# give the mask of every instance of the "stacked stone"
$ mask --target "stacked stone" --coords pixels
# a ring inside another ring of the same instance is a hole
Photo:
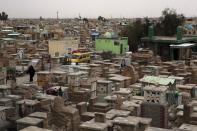
[[[197,84],[197,68],[191,68],[191,81],[193,84]]]
[[[100,77],[101,76],[103,72],[102,71],[102,66],[99,64],[90,64],[90,77]]]
[[[41,71],[43,72],[38,72],[37,75],[37,82],[38,86],[44,87],[42,86],[44,86],[48,83],[49,83],[51,79],[51,75],[49,71]]]

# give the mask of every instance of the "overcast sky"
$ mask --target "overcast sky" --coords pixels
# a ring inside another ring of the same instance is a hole
[[[80,13],[81,17],[92,17],[96,18],[100,15],[106,17],[146,17],[144,16],[153,17],[157,17],[161,15],[161,11],[165,8],[171,8],[176,9],[177,13],[182,13],[186,16],[197,16],[197,0],[0,0],[0,11],[4,11],[8,13],[9,17],[20,18],[38,18],[41,16],[45,18],[55,18],[57,10],[59,13],[59,17],[63,18],[78,17]]]

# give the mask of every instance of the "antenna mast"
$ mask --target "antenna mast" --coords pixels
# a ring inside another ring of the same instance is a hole
[[[59,19],[59,12],[57,10],[56,14],[57,12],[57,19]]]

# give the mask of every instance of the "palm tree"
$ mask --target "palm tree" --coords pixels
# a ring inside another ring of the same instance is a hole
[[[100,22],[102,20],[102,16],[99,16],[98,19]]]
[[[2,20],[5,21],[5,17],[6,13],[4,12],[2,12]]]
[[[6,13],[5,17],[5,21],[9,20],[8,19],[8,15]]]
[[[99,21],[106,22],[107,20],[107,19],[101,16],[99,16],[98,19]]]
[[[2,12],[1,15],[1,20],[3,21],[7,21],[8,17],[8,15],[4,12]]]

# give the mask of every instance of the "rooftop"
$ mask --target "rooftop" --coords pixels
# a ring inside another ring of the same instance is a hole
[[[35,126],[32,126],[25,128],[19,131],[51,131],[53,130],[43,129]]]
[[[116,76],[109,78],[109,80],[116,81],[122,81],[130,79],[130,77],[119,76]]]
[[[85,122],[80,125],[80,128],[86,129],[90,129],[91,131],[91,129],[95,130],[102,131],[108,127],[109,126],[105,123],[91,122],[87,121],[89,122]]]
[[[154,91],[161,92],[165,92],[168,88],[164,86],[158,86],[160,87],[154,86],[148,86],[144,87],[144,90],[147,91]]]
[[[142,82],[153,84],[163,85],[166,86],[170,84],[174,84],[175,80],[176,79],[165,78],[154,76],[145,76],[141,79],[139,80]]]
[[[16,121],[18,123],[24,123],[34,125],[36,125],[42,122],[44,120],[42,119],[30,117],[25,117],[23,118],[22,118]]]
[[[140,104],[144,101],[140,100],[132,100],[130,101],[124,101],[122,107],[127,109],[133,107],[140,107]]]
[[[0,90],[4,90],[12,88],[11,87],[7,85],[0,85]]]
[[[17,104],[22,104],[31,105],[31,106],[35,105],[39,103],[39,101],[35,100],[24,99],[20,101],[17,101]]]
[[[197,131],[197,126],[195,125],[187,124],[183,124],[178,128],[185,131]]]
[[[186,85],[177,85],[175,86],[179,89],[186,89],[190,90],[193,89],[194,86]]]
[[[129,117],[125,118],[121,117],[116,117],[113,121],[113,123],[121,124],[122,125],[135,126],[139,123],[139,119],[133,119],[133,117]]]
[[[173,45],[175,44],[170,45],[171,48],[186,48],[193,47],[197,44],[193,43],[182,43],[184,44]]]
[[[172,131],[174,130],[161,128],[154,127],[149,127],[144,131]]]
[[[47,118],[47,113],[43,112],[36,112],[32,113],[28,116],[32,117],[41,118],[45,118],[43,119]]]
[[[144,37],[140,39],[144,42],[152,42],[157,43],[172,44],[177,44],[188,43],[188,42],[197,40],[197,37],[183,37],[182,40],[177,40],[177,38],[175,37],[161,36],[153,36],[153,38],[152,39],[148,37]]]
[[[12,107],[0,106],[0,112],[11,108]]]
[[[120,117],[123,116],[123,117],[128,116],[130,115],[130,111],[121,110],[111,109],[111,110],[106,113],[109,114],[117,114],[115,115]]]
[[[1,38],[1,40],[6,41],[15,41],[17,39],[9,38]]]
[[[106,80],[97,80],[97,83],[103,83],[107,84],[112,83],[112,81]]]
[[[95,106],[100,106],[105,107],[110,105],[107,103],[96,102],[94,105]]]
[[[131,92],[131,90],[127,88],[120,88],[120,90],[116,91],[114,91],[114,94],[118,94],[129,95]]]

